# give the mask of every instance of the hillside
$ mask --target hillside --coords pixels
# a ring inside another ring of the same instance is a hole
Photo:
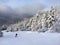
[[[32,31],[36,31],[43,32],[48,31],[52,26],[53,28],[53,26],[57,21],[59,17],[60,19],[60,15],[59,11],[60,13],[60,8],[58,7],[50,7],[52,8],[46,11],[40,11],[34,16],[30,19],[25,19],[24,21],[16,23],[17,24],[10,25],[7,29],[7,30],[11,30],[11,29],[15,31],[18,29],[19,30]]]

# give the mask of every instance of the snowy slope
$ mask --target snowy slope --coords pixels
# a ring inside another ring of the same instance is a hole
[[[0,40],[0,45],[60,45],[60,34],[58,33],[44,33],[32,32],[26,32],[22,31],[24,32],[19,31],[17,32],[4,32],[4,37],[1,37]],[[18,37],[15,37],[15,34],[18,33]]]

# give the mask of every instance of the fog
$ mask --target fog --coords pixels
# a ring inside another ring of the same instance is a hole
[[[11,24],[16,22],[19,21],[23,20],[25,18],[30,18],[34,15],[35,15],[38,10],[43,10],[45,7],[46,6],[40,3],[31,3],[33,4],[28,4],[21,7],[20,6],[14,9],[8,6],[1,4],[0,5],[0,26],[6,24]]]

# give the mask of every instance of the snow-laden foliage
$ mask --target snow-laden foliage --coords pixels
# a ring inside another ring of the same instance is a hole
[[[60,22],[58,20],[60,20],[59,18],[60,18],[60,8],[59,7],[51,7],[52,8],[46,11],[39,11],[36,15],[31,18],[31,19],[26,19],[23,21],[13,25],[11,25],[7,28],[7,30],[10,30],[13,29],[15,31],[17,30],[18,27],[18,30],[23,30],[24,31],[25,30],[25,31],[39,31],[39,32],[45,32],[45,31],[49,31],[49,32],[53,30],[54,33],[54,30],[58,30],[54,28],[56,27],[56,25],[59,25]],[[58,23],[57,22],[58,22]],[[57,23],[57,24],[56,24]],[[59,26],[58,26],[59,27]]]

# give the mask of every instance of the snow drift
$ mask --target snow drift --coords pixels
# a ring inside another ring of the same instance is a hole
[[[52,33],[54,34],[50,33],[43,33],[33,32],[27,31],[29,32],[24,31],[26,32],[22,31],[23,32],[19,31],[17,32],[9,32],[4,32],[4,37],[0,38],[0,45],[60,45],[60,34],[58,33]],[[16,38],[15,35],[17,33],[18,35]]]

